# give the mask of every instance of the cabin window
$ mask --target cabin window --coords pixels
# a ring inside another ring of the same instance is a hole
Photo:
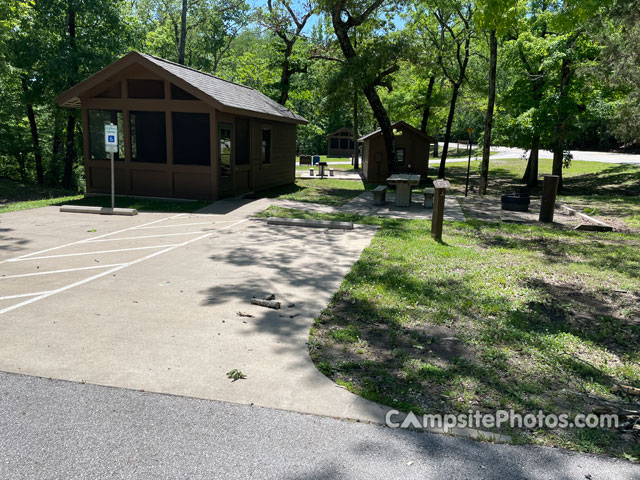
[[[271,147],[272,143],[271,132],[271,127],[262,127],[261,150],[261,160],[263,164],[271,164]]]
[[[180,88],[175,85],[171,84],[171,98],[175,100],[199,100],[196,97],[184,90]]]
[[[232,143],[232,124],[228,123],[219,123],[219,153],[220,175],[223,177],[230,177],[231,173]]]
[[[210,165],[210,136],[209,113],[191,113],[173,112],[172,116],[174,164],[191,165]]]
[[[122,112],[113,110],[88,110],[89,122],[90,150],[90,156],[92,160],[106,160],[110,158],[110,154],[105,151],[104,126],[108,124],[112,124],[117,125],[118,131],[118,151],[114,155],[114,160],[123,161],[125,157],[124,140],[123,119]]]
[[[149,80],[131,79],[127,81],[128,98],[147,99],[164,99],[164,80]]]
[[[338,149],[339,147],[339,139],[334,137],[330,139],[330,147],[333,149]]]
[[[166,124],[164,112],[137,111],[130,111],[130,118],[132,161],[138,162],[159,163],[166,163]]]
[[[396,151],[396,155],[397,163],[404,163],[405,159],[405,149],[403,148],[398,148]]]
[[[341,138],[340,141],[340,149],[345,150],[347,150],[349,147],[349,142],[348,138]]]

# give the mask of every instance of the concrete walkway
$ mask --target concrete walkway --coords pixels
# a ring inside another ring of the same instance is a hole
[[[347,204],[339,208],[338,211],[360,214],[360,215],[409,219],[431,219],[432,215],[432,208],[424,208],[423,204],[424,198],[423,194],[414,193],[412,196],[412,205],[408,208],[395,206],[395,192],[387,192],[386,197],[387,204],[383,206],[373,206],[373,194],[370,192],[365,192],[352,200]],[[465,221],[465,217],[456,197],[449,196],[445,198],[445,204],[444,219],[450,221]]]
[[[318,371],[309,357],[306,344],[313,320],[326,305],[375,232],[371,227],[359,227],[349,232],[297,227],[273,227],[247,217],[271,204],[270,200],[244,201],[229,199],[209,206],[211,213],[194,215],[144,214],[129,218],[60,213],[56,207],[0,215],[0,226],[14,242],[0,249],[0,328],[2,335],[0,370],[4,371],[192,397],[221,400],[365,421],[382,422],[385,409],[341,389]],[[260,298],[273,293],[284,308],[273,310],[250,304],[253,296]],[[225,373],[239,368],[248,378],[232,383]]]
[[[366,216],[371,216],[417,220],[424,219],[432,219],[432,209],[423,207],[423,194],[415,192],[412,196],[412,202],[409,208],[395,206],[395,192],[387,192],[387,203],[382,206],[373,206],[373,194],[369,192],[364,192],[347,203],[340,207],[326,205],[314,203],[283,199],[262,199],[258,201],[238,200],[239,203],[247,202],[242,211],[261,211],[271,206],[312,212],[333,214],[338,213],[351,213]],[[445,206],[444,219],[450,221],[465,221],[465,216],[460,206],[458,197],[450,196],[445,199]],[[198,211],[198,213],[210,213],[216,210],[226,210],[217,205],[222,202],[217,202]]]

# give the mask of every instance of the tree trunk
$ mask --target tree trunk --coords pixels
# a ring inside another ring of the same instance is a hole
[[[75,112],[68,115],[66,131],[66,148],[64,161],[63,182],[63,186],[66,188],[73,188],[73,167],[77,159],[75,147],[75,123],[76,121]]]
[[[290,81],[291,75],[290,71],[288,67],[289,64],[287,60],[283,66],[281,77],[280,86],[281,91],[280,96],[278,100],[278,103],[284,106],[287,102],[290,88]]]
[[[284,106],[287,102],[290,89],[290,82],[291,76],[293,72],[290,66],[290,58],[292,54],[293,46],[293,42],[287,42],[284,51],[284,59],[282,65],[281,77],[280,82],[280,95],[278,103]]]
[[[187,35],[187,20],[188,0],[182,0],[181,13],[180,35],[179,39],[178,50],[178,63],[184,66],[185,60],[186,39]]]
[[[538,182],[539,148],[540,150],[540,135],[534,135],[531,145],[530,154],[526,169],[521,181],[522,183],[526,183],[528,187],[532,188],[537,186]]]
[[[483,146],[483,154],[481,170],[481,175],[479,187],[479,195],[486,195],[488,179],[492,130],[495,100],[496,86],[497,56],[497,43],[496,32],[495,29],[490,31],[490,65],[489,72],[488,103],[485,117]]]
[[[394,170],[396,155],[395,145],[393,131],[388,115],[377,92],[374,84],[369,84],[363,87],[364,94],[367,99],[373,114],[380,127],[384,139],[388,170],[390,172]],[[349,28],[342,18],[343,10],[340,8],[334,8],[332,12],[332,20],[335,33],[344,56],[350,64],[357,56],[355,51],[348,32]]]
[[[558,191],[562,190],[563,186],[562,171],[564,155],[564,150],[566,134],[566,123],[568,119],[567,115],[562,112],[561,107],[563,100],[568,96],[568,88],[571,77],[571,60],[565,57],[562,61],[559,91],[558,112],[557,116],[556,137],[553,146],[553,154],[552,175],[559,175]]]
[[[395,172],[396,156],[395,144],[393,130],[390,120],[386,111],[374,86],[372,85],[367,85],[364,89],[364,93],[370,105],[375,118],[378,121],[385,144],[385,148],[388,170],[389,173]]]
[[[44,184],[44,177],[42,155],[39,140],[39,136],[33,106],[30,102],[26,102],[27,115],[29,122],[32,140],[35,160],[37,183],[41,185]],[[23,92],[27,95],[28,91],[27,80],[23,77],[21,80]]]
[[[26,157],[25,152],[21,151],[17,153],[17,157],[20,177],[22,182],[26,182],[27,180],[26,167]]]
[[[452,125],[455,114],[455,109],[459,90],[465,78],[467,68],[470,54],[470,38],[465,39],[464,58],[460,65],[459,76],[457,81],[452,81],[453,86],[452,97],[447,122],[443,149],[438,176],[440,178],[444,178],[446,162],[447,157]]]
[[[354,95],[353,118],[353,129],[354,151],[354,159],[353,166],[356,171],[359,167],[359,154],[358,131],[359,127],[358,122],[359,122],[358,113],[358,94],[356,89],[354,87]]]
[[[435,77],[436,76],[432,75],[429,80],[425,103],[423,113],[420,130],[423,133],[427,133],[428,122],[430,114],[431,102],[432,94],[435,81]]]
[[[77,159],[77,154],[75,148],[75,123],[76,119],[74,110],[67,118],[66,139],[66,147],[64,161],[63,177],[62,181],[64,188],[71,188],[73,183],[73,166]],[[67,16],[67,27],[69,39],[69,49],[75,53],[76,49],[76,15],[75,6],[69,1]],[[71,86],[75,83],[78,70],[78,66],[74,56],[70,69],[72,73],[67,79],[67,83]]]
[[[438,178],[444,178],[445,174],[445,169],[452,126],[453,121],[455,114],[455,108],[460,87],[460,83],[454,83],[453,86],[452,95],[446,127],[444,142],[438,175]]]
[[[553,153],[552,174],[559,176],[558,191],[562,190],[562,171],[564,155],[564,142],[565,138],[564,131],[564,127],[562,127],[560,132],[558,132],[555,142],[554,141]]]

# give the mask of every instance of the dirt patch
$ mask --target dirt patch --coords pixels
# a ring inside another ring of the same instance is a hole
[[[530,302],[528,308],[539,313],[552,325],[570,332],[579,334],[593,342],[599,344],[608,350],[620,354],[636,354],[640,349],[640,291],[634,291],[601,289],[595,291],[576,283],[555,282],[551,279],[547,280],[535,279],[528,282],[531,288],[544,292],[547,301]]]
[[[501,209],[501,201],[499,197],[459,197],[461,206],[466,216],[473,219],[495,223],[512,223],[533,224],[542,225],[538,220],[540,208],[540,199],[535,197],[531,199],[531,203],[528,212],[518,212],[506,211]],[[554,215],[554,225],[569,229],[575,228],[580,222],[576,217],[567,215],[557,210]]]

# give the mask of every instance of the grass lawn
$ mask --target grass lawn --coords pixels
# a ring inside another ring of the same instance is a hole
[[[468,150],[466,145],[460,145],[460,150],[456,149],[455,142],[449,146],[447,158],[452,159],[468,158]],[[482,157],[482,148],[477,148],[472,151],[472,161],[477,157]],[[435,161],[439,161],[439,157],[432,157],[430,158],[430,162]],[[491,151],[489,155],[494,155],[498,153],[497,151]],[[443,152],[439,151],[440,155]]]
[[[621,164],[614,164],[597,162],[573,161],[570,167],[563,170],[564,188],[563,195],[614,195],[627,196],[640,194],[640,166]],[[519,159],[491,159],[490,165],[488,193],[497,195],[506,192],[515,184],[519,184],[526,168],[526,161]],[[464,186],[467,167],[466,163],[451,163],[446,166],[446,175],[458,191],[464,191]],[[470,184],[477,190],[479,178],[480,161],[472,160]],[[540,159],[539,166],[539,176],[551,173],[552,159]],[[437,164],[432,162],[431,167],[432,172],[437,173]],[[541,191],[541,185],[535,191]]]
[[[615,384],[640,385],[640,234],[592,233],[517,224],[445,223],[443,244],[430,239],[430,222],[313,213],[272,208],[261,214],[358,221],[380,225],[380,230],[345,279],[330,304],[315,321],[308,344],[313,361],[324,374],[356,394],[401,410],[419,413],[468,413],[469,409],[487,412],[512,408],[518,413],[588,413],[597,407],[626,407],[637,414],[621,418],[621,423],[638,420],[639,399],[613,392]],[[640,458],[639,432],[598,429],[539,429],[510,431],[507,427],[500,432],[512,435],[516,442],[552,445],[583,451]]]
[[[116,196],[115,206],[118,208],[133,208],[139,211],[160,212],[191,213],[210,204],[210,201],[191,201],[163,199],[123,197]],[[81,198],[63,203],[71,205],[111,207],[111,200],[109,196],[96,196],[92,197]]]
[[[633,165],[578,161],[572,161],[571,166],[563,171],[564,188],[558,200],[580,207],[585,213],[609,219],[617,219],[632,228],[640,228],[640,166]],[[526,167],[526,161],[519,159],[491,159],[488,195],[498,195],[512,190],[514,184],[519,184]],[[453,163],[447,166],[447,178],[451,181],[453,193],[464,193],[467,164]],[[472,160],[470,185],[472,194],[477,191],[480,163]],[[552,160],[541,158],[539,168],[540,175],[551,172]],[[541,191],[542,184],[531,192],[538,195]],[[434,176],[437,170],[432,168]]]
[[[349,157],[329,157],[326,155],[320,155],[320,161],[323,162],[351,162],[351,158]],[[296,158],[296,162],[298,165],[299,161],[299,156],[297,156]]]
[[[365,189],[374,188],[364,184],[360,181],[350,180],[341,180],[326,178],[324,179],[297,179],[295,184],[275,188],[257,193],[260,197],[275,198],[315,203],[333,206],[340,206],[345,204],[355,197],[361,194]]]
[[[12,181],[7,179],[0,179],[0,213],[5,213],[20,210],[36,208],[68,202],[82,198],[77,192],[60,188],[51,187]]]
[[[318,170],[318,166],[308,165],[296,165],[296,172],[300,172],[307,173],[309,172],[309,168],[313,168],[317,174]],[[331,165],[326,168],[334,168],[335,170],[348,171],[355,171],[351,165],[342,164],[340,165]],[[328,169],[327,172],[328,175]]]
[[[66,204],[73,205],[98,206],[110,207],[110,196],[89,197],[85,198],[75,192],[59,188],[25,184],[4,179],[0,179],[0,213],[37,208],[54,205],[55,206]],[[140,211],[171,212],[186,213],[195,211],[209,204],[207,201],[181,201],[124,197],[116,197],[116,207],[125,208],[134,208]]]

